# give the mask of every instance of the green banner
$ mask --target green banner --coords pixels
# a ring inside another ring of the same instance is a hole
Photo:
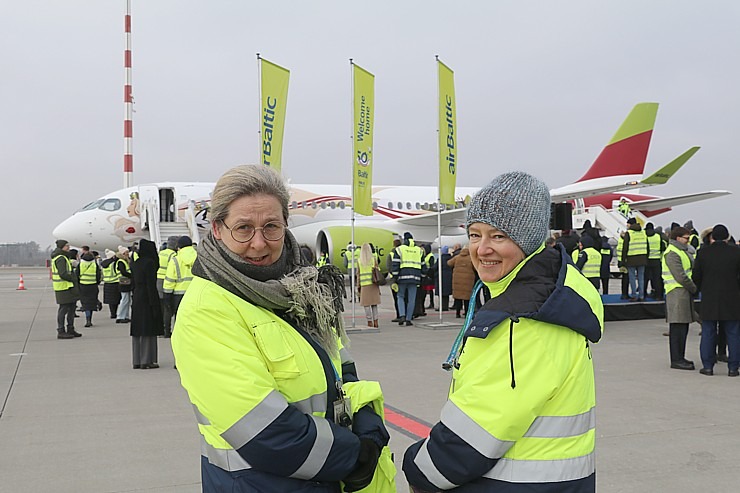
[[[454,85],[454,72],[448,67],[438,60],[439,108],[439,194],[440,202],[444,204],[455,204],[456,175],[457,167],[457,138],[456,103]]]
[[[283,140],[285,125],[285,119],[290,71],[264,59],[260,58],[261,64],[261,150],[261,164],[275,168],[278,172],[281,172]]]
[[[368,216],[373,215],[372,202],[372,182],[374,111],[374,75],[353,63],[353,99],[354,103],[353,120],[353,208],[356,213]]]

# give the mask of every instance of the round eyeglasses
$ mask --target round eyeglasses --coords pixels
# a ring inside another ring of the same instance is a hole
[[[224,221],[221,221],[224,226],[230,231],[232,237],[236,242],[245,243],[253,239],[257,230],[261,230],[262,235],[266,241],[278,241],[284,237],[286,230],[286,226],[280,222],[270,222],[261,227],[254,227],[247,224],[239,223],[230,228]]]

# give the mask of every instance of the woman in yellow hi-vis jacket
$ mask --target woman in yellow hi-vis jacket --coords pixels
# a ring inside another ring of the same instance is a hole
[[[476,194],[469,205],[467,224],[472,262],[482,281],[488,288],[492,296],[466,327],[463,342],[453,365],[453,378],[448,400],[428,438],[409,447],[402,466],[413,491],[508,492],[587,493],[595,492],[595,401],[594,378],[589,342],[599,341],[603,326],[603,309],[598,292],[573,264],[564,247],[545,248],[550,212],[550,196],[546,184],[526,173],[514,172],[499,176]]]
[[[337,493],[341,491],[395,492],[394,469],[387,443],[390,438],[383,421],[382,394],[377,382],[358,381],[354,365],[348,352],[341,316],[334,305],[339,294],[332,292],[334,267],[328,265],[320,271],[302,262],[298,243],[287,229],[289,191],[278,174],[266,166],[238,166],[226,172],[215,186],[211,204],[211,232],[198,246],[198,256],[192,270],[194,278],[180,305],[172,341],[178,371],[193,406],[201,435],[201,467],[203,492],[290,492]]]

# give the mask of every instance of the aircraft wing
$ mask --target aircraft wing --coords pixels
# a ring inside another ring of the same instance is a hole
[[[551,196],[552,202],[557,203],[591,196],[664,184],[668,182],[676,173],[701,147],[695,146],[685,152],[647,177],[643,178],[627,175],[600,178],[586,182],[575,183],[558,189],[551,190]]]
[[[466,223],[467,208],[458,208],[451,210],[446,210],[441,212],[441,226],[443,235],[458,235],[465,232],[459,228]],[[436,234],[437,220],[437,213],[428,213],[412,217],[397,219],[394,222],[414,227],[424,227],[435,228]]]
[[[649,199],[633,202],[629,204],[632,209],[642,211],[651,211],[664,209],[676,206],[709,199],[730,194],[730,191],[722,190],[716,191],[708,191],[668,197]]]

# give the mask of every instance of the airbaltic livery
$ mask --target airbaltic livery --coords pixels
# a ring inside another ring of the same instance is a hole
[[[87,245],[96,250],[130,244],[144,238],[161,243],[171,234],[188,234],[196,240],[210,229],[208,213],[214,183],[165,182],[135,186],[111,193],[85,206],[55,228],[53,236],[63,238],[75,245]],[[552,203],[573,202],[579,207],[599,205],[608,210],[622,197],[627,198],[632,208],[650,215],[670,210],[671,206],[728,194],[724,191],[705,192],[666,198],[659,198],[631,193],[622,196],[616,192],[663,184],[699,149],[692,148],[648,177],[642,178],[658,107],[658,103],[640,103],[635,106],[616,133],[585,174],[575,183],[551,191]],[[419,241],[438,242],[437,186],[373,186],[373,215],[355,217],[355,244],[371,242],[384,254],[390,250],[394,237],[408,231]],[[290,184],[291,195],[289,227],[299,243],[307,245],[317,252],[327,252],[332,263],[341,265],[342,254],[351,239],[351,187],[347,185],[310,185]],[[467,203],[478,187],[457,187],[456,192],[456,205],[443,206],[440,214],[442,245],[466,241],[464,223]]]

